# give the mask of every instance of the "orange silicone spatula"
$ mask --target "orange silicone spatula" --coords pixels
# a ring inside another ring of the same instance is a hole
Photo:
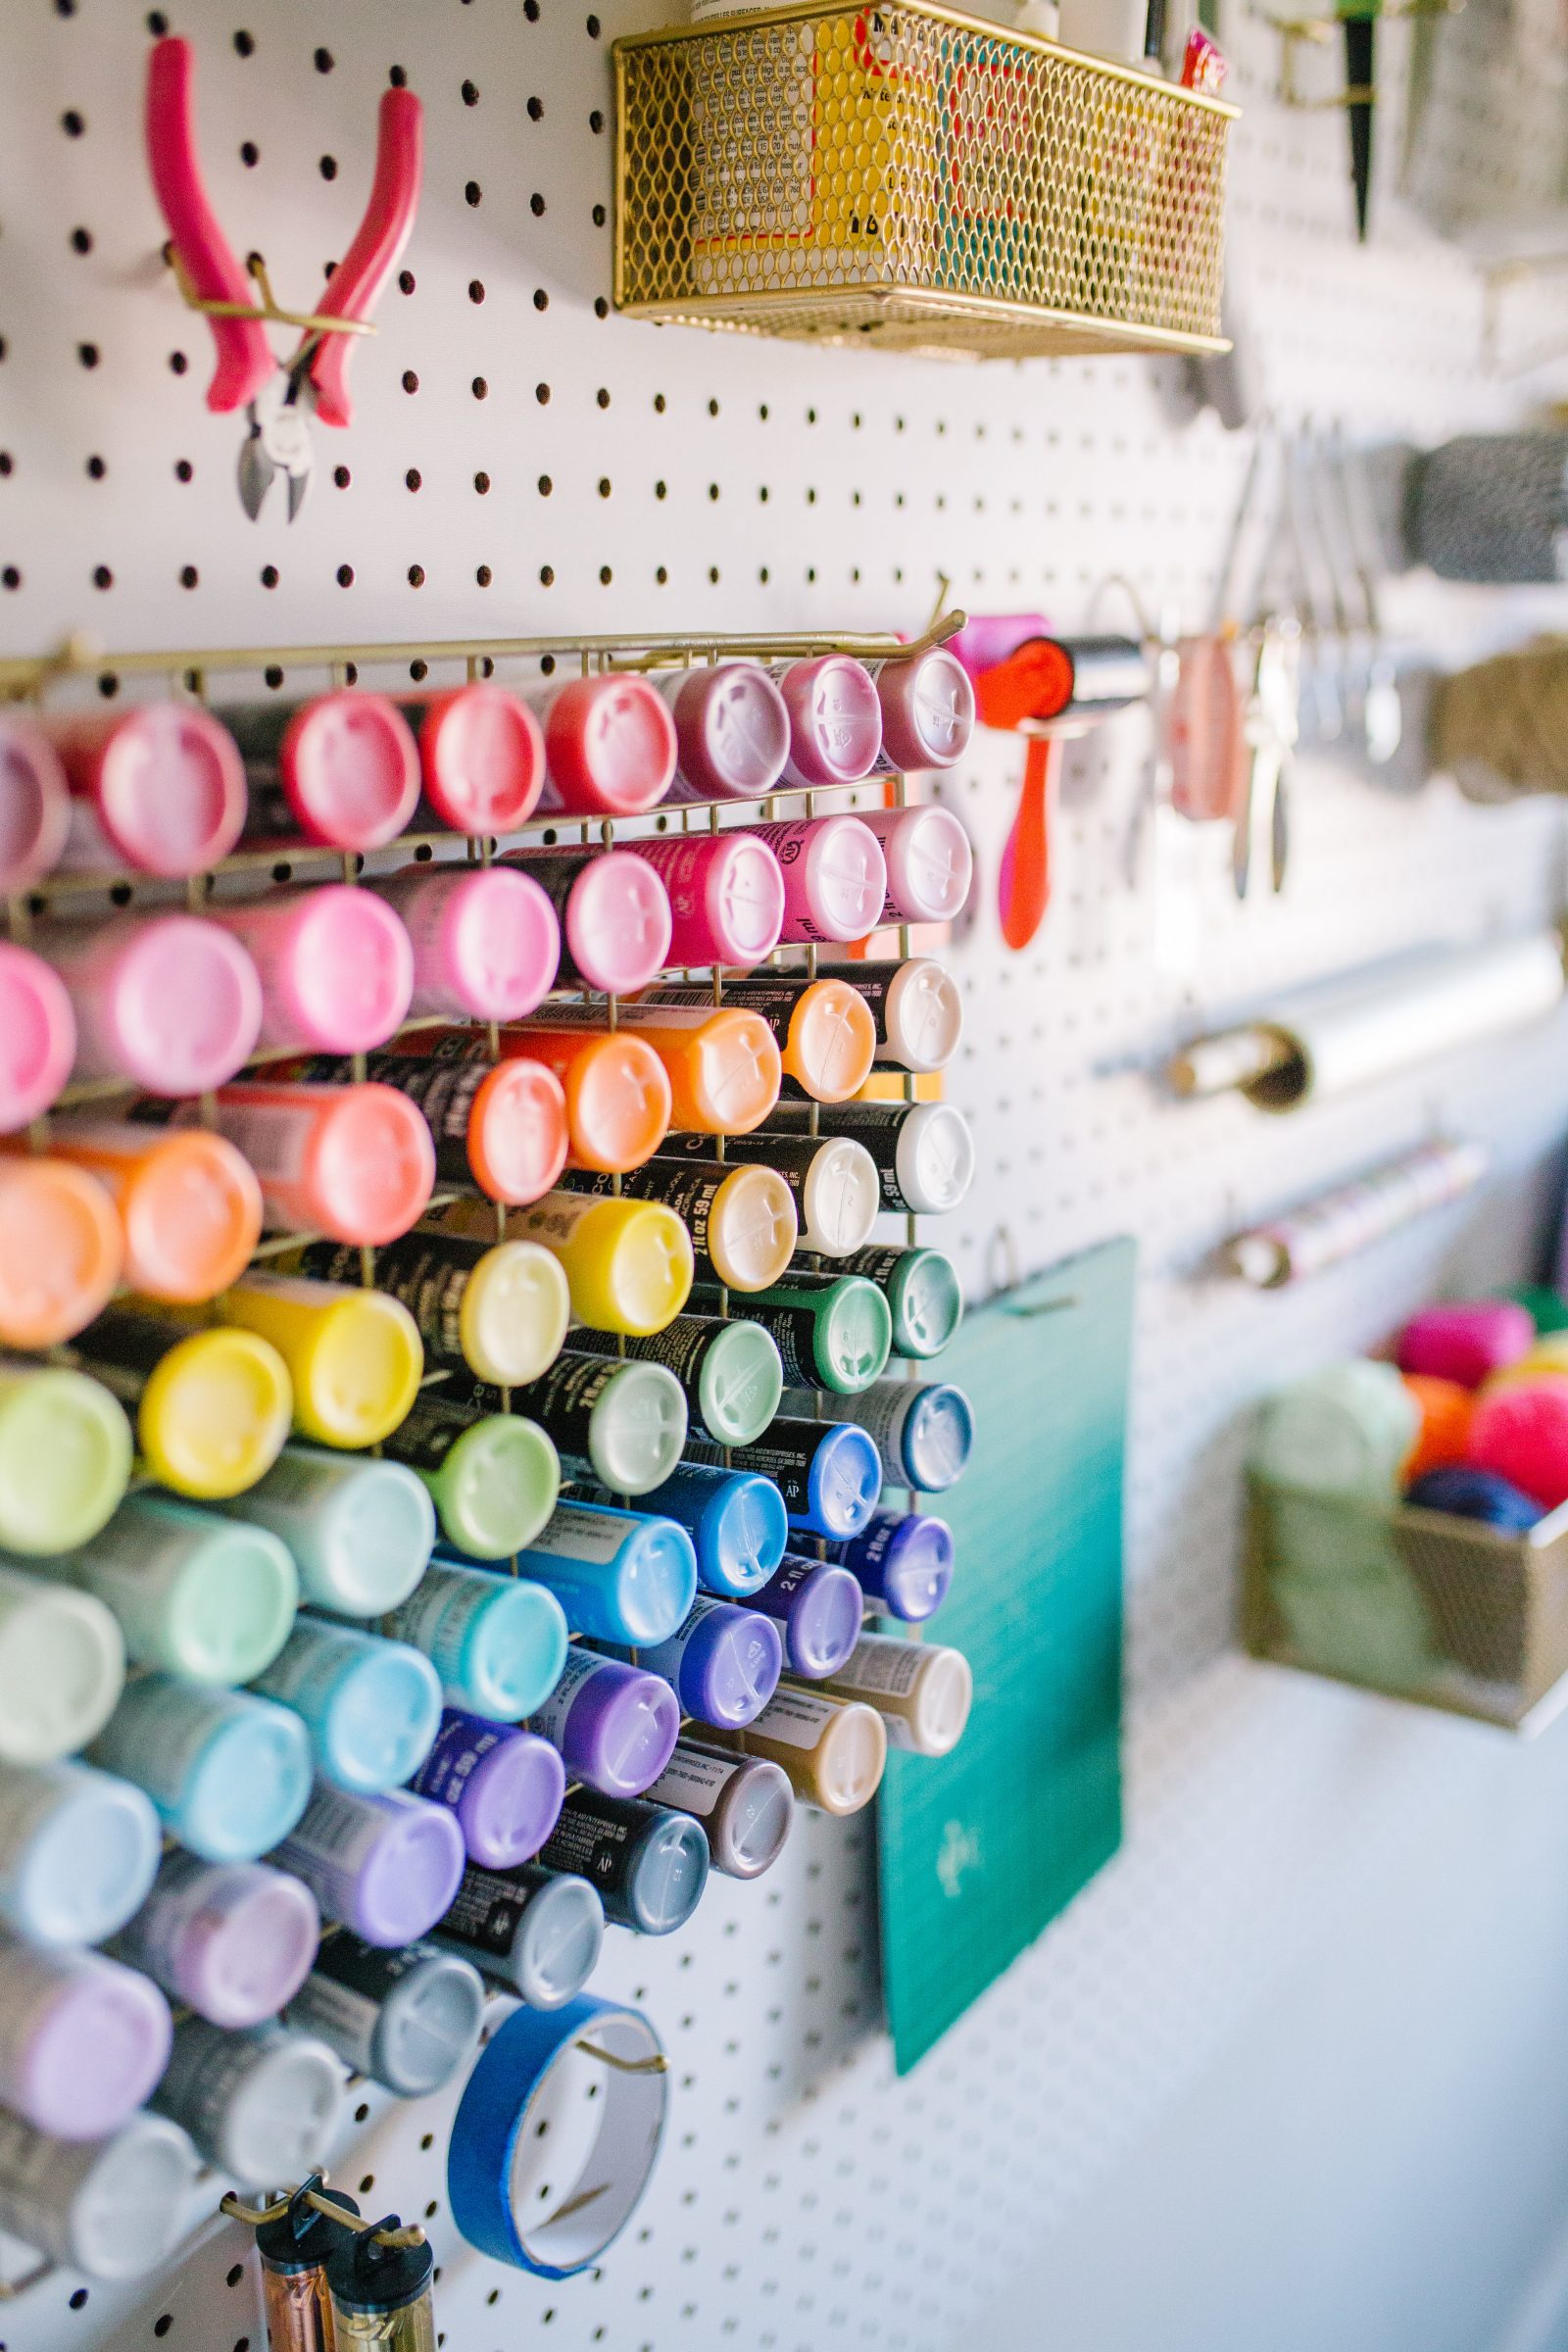
[[[1002,930],[1005,944],[1016,953],[1031,944],[1047,911],[1050,892],[1050,837],[1052,808],[1063,748],[1062,738],[1039,735],[1028,737],[1025,768],[1018,808],[1002,857],[998,888]]]

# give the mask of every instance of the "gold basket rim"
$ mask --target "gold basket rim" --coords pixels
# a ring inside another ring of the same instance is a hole
[[[1545,1513],[1528,1530],[1513,1532],[1493,1527],[1488,1523],[1403,1501],[1381,1502],[1352,1494],[1336,1494],[1281,1479],[1249,1465],[1245,1476],[1253,1496],[1279,1494],[1356,1512],[1389,1525],[1417,1522],[1433,1532],[1456,1539],[1475,1540],[1488,1545],[1543,1551],[1568,1536],[1568,1501]]]
[[[1150,325],[1096,314],[1065,311],[1002,298],[899,284],[843,286],[803,281],[798,286],[735,289],[720,295],[700,294],[666,295],[616,303],[622,315],[651,317],[665,322],[746,327],[759,312],[807,306],[829,309],[836,297],[927,310],[951,321],[956,316],[980,323],[1061,328],[1102,335],[1126,346],[1129,353],[1155,349],[1175,354],[1226,355],[1234,346],[1228,338],[1203,336],[1190,330]],[[858,337],[854,324],[823,329],[813,340],[837,336],[853,348]]]
[[[1240,119],[1239,105],[1215,95],[1191,90],[1155,75],[1067,47],[1039,34],[1009,27],[929,0],[884,0],[874,8],[865,0],[785,0],[785,4],[710,17],[698,24],[668,26],[618,36],[611,46],[617,67],[626,55],[641,50],[698,40],[710,34],[875,13],[889,16],[901,13],[984,37],[1032,54],[1057,59],[1228,121]]]

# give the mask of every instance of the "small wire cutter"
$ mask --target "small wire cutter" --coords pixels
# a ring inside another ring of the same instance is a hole
[[[152,183],[172,237],[171,253],[189,300],[209,316],[218,358],[206,404],[217,414],[245,408],[250,429],[238,455],[239,492],[247,514],[257,519],[275,473],[286,476],[289,521],[302,506],[313,466],[309,418],[339,428],[352,421],[346,375],[351,352],[409,238],[417,207],[422,173],[422,110],[418,98],[405,88],[388,89],[380,101],[375,173],[365,217],[345,256],[328,273],[318,313],[303,316],[276,311],[259,259],[242,270],[207,199],[196,150],[193,112],[193,53],[186,39],[166,36],[151,51],[146,94],[145,130]],[[287,363],[275,361],[263,325],[269,317],[303,327],[302,340]],[[258,308],[255,285],[267,300]]]

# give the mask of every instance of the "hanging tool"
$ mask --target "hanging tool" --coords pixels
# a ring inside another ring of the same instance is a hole
[[[1250,753],[1243,805],[1234,837],[1233,871],[1237,898],[1247,898],[1253,868],[1266,845],[1272,891],[1283,889],[1289,849],[1288,790],[1289,757],[1297,741],[1301,628],[1294,616],[1269,615],[1260,625],[1252,684],[1244,714],[1244,734]]]
[[[152,183],[172,237],[172,251],[189,299],[209,315],[218,361],[206,401],[215,414],[245,407],[250,428],[238,458],[240,500],[255,520],[276,473],[286,476],[289,521],[301,509],[312,471],[309,418],[339,428],[352,420],[346,375],[356,330],[368,331],[370,313],[411,233],[418,201],[422,168],[422,108],[408,89],[388,89],[380,101],[375,171],[366,214],[345,257],[329,271],[318,312],[304,318],[254,304],[252,278],[266,290],[265,272],[253,256],[248,277],[226,241],[206,195],[196,149],[193,108],[193,51],[183,38],[165,37],[151,51],[146,93],[145,129]],[[275,363],[262,323],[269,316],[303,325],[302,339],[288,363]]]
[[[1340,8],[1346,62],[1346,106],[1349,136],[1351,173],[1358,242],[1367,242],[1372,167],[1373,127],[1377,94],[1375,84],[1376,23],[1381,0],[1352,0]]]

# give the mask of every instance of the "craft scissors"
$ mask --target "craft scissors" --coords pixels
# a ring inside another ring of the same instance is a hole
[[[255,289],[224,236],[206,195],[196,148],[193,109],[193,53],[188,40],[166,36],[151,51],[146,94],[145,133],[152,181],[188,292],[207,311],[218,357],[206,403],[216,414],[245,408],[251,427],[238,455],[240,500],[255,520],[275,474],[285,474],[290,522],[303,503],[313,466],[309,418],[339,428],[352,421],[346,375],[357,335],[336,330],[336,322],[365,327],[384,285],[407,244],[417,207],[422,172],[422,109],[416,95],[401,87],[387,90],[380,101],[375,171],[366,214],[346,254],[328,273],[318,313],[305,322],[301,341],[287,363],[274,360],[255,300]]]

